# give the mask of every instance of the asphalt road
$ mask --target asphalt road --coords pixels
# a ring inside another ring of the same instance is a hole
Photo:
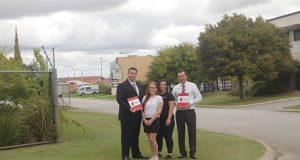
[[[210,108],[196,108],[197,118],[197,128],[205,129],[206,130],[225,133],[232,134],[244,137],[255,138],[267,144],[277,151],[278,156],[278,160],[300,160],[300,112],[280,112],[276,110],[286,106],[300,104],[300,96],[298,99],[259,105],[248,107],[230,109]],[[71,106],[78,107],[84,110],[94,112],[101,112],[117,114],[118,110],[118,105],[115,101],[99,100],[75,99],[71,99]]]

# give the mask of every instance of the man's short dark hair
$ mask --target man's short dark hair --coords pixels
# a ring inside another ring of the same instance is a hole
[[[177,74],[180,73],[184,72],[186,76],[187,74],[187,72],[183,69],[179,69],[177,73]]]
[[[130,71],[131,70],[136,70],[134,71],[138,72],[137,68],[133,67],[130,67],[128,70],[128,74]]]

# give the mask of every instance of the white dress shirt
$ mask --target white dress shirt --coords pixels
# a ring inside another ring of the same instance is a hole
[[[202,99],[201,93],[200,92],[198,88],[194,83],[186,81],[184,84],[184,91],[189,94],[188,98],[189,102],[191,105],[191,107],[187,108],[183,108],[186,109],[195,109],[195,105],[201,101]],[[175,104],[177,107],[178,98],[178,94],[181,93],[182,93],[183,88],[183,84],[181,83],[180,83],[173,87],[172,93],[175,98]],[[178,109],[178,106],[177,108],[178,110],[182,110],[183,109]]]

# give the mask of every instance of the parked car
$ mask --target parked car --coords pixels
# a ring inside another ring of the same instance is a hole
[[[199,87],[200,92],[213,92],[214,90],[214,86],[208,83],[201,83]]]
[[[91,94],[98,94],[99,92],[99,86],[97,85],[82,85],[78,87],[77,93],[82,96],[84,95]]]
[[[219,84],[219,89],[222,90],[231,90],[232,86],[232,85],[230,81],[221,81],[223,82]]]

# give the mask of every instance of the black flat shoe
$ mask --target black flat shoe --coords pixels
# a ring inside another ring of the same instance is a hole
[[[194,156],[190,156],[191,159],[198,159]]]
[[[178,158],[180,159],[185,158],[187,158],[187,156],[179,156]]]

